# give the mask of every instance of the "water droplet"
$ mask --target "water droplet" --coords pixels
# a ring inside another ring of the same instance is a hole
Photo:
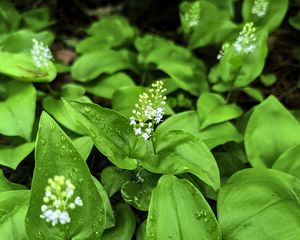
[[[52,125],[50,128],[51,131],[54,131],[55,129],[55,125]]]
[[[96,230],[95,235],[99,235],[99,233],[101,232],[97,231]]]
[[[60,142],[65,142],[66,138],[63,136],[61,136],[60,140],[62,141]]]
[[[198,221],[202,216],[201,212],[197,211],[195,215],[195,217]]]
[[[94,228],[98,225],[95,223],[93,223],[92,226]]]
[[[204,216],[207,216],[207,211],[204,211]]]
[[[208,222],[209,219],[208,218],[204,218],[204,221],[207,222]]]
[[[99,115],[97,115],[96,118],[99,122],[101,120],[101,116]]]
[[[87,113],[88,113],[92,110],[91,109],[89,106],[85,106],[87,107],[84,107],[84,111]]]
[[[66,146],[64,144],[62,147],[63,152],[64,151],[66,150]]]
[[[171,234],[169,234],[169,238],[173,238],[173,235]]]
[[[41,144],[44,145],[46,144],[46,141],[43,137],[41,140]]]
[[[28,217],[26,217],[25,220],[25,222],[29,223],[28,222],[30,221]]]

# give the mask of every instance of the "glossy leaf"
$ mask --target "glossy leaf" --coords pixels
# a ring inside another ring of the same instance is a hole
[[[97,96],[105,98],[111,99],[115,91],[123,87],[130,87],[134,86],[134,83],[132,79],[127,75],[123,73],[117,73],[110,76],[106,76],[87,83],[87,84],[83,85],[87,92],[89,92]]]
[[[102,170],[101,175],[101,181],[103,185],[103,186],[110,197],[114,195],[117,191],[119,191],[124,183],[132,179],[134,179],[134,175],[132,171],[130,171],[124,170],[113,166],[109,166]]]
[[[104,203],[95,185],[88,168],[84,161],[68,137],[49,115],[43,112],[41,116],[36,144],[35,161],[35,168],[32,183],[32,191],[29,204],[29,207],[26,218],[26,230],[27,234],[30,239],[63,239],[69,238],[76,239],[94,239],[100,237],[106,224],[106,220]],[[52,178],[56,175],[60,175],[64,176],[72,182],[76,186],[75,193],[80,196],[83,202],[83,206],[70,211],[71,222],[68,224],[68,228],[59,224],[53,227],[51,224],[40,218],[41,210],[41,206],[43,203],[43,197],[45,193],[45,188],[48,184],[46,179]]]
[[[93,140],[96,147],[115,165],[120,168],[131,170],[137,168],[137,161],[135,158],[144,154],[145,150],[145,145],[143,141],[138,141],[129,123],[129,120],[112,110],[101,107],[95,104],[84,103],[80,102],[72,102],[72,106],[77,110],[76,120],[86,129],[88,134]]]
[[[77,59],[75,63],[72,65],[71,72],[73,78],[79,81],[83,82],[87,82],[94,79],[104,73],[108,74],[112,74],[116,72],[121,70],[133,68],[131,63],[134,61],[134,55],[128,51],[124,50],[125,51],[116,51],[108,49],[104,49],[95,51],[85,54]]]
[[[148,218],[147,217],[146,236],[146,240],[175,239],[188,240],[200,238],[210,240],[221,239],[221,232],[213,212],[200,191],[188,181],[184,179],[178,179],[174,176],[170,175],[166,175],[161,177],[156,188],[154,190],[152,195]]]
[[[116,240],[114,239],[123,240],[131,240],[133,236],[135,229],[136,223],[134,214],[130,207],[126,204],[118,204],[115,211],[116,225],[112,228],[105,230],[105,231],[101,239],[104,240]]]
[[[300,233],[300,210],[299,205],[300,187],[300,180],[290,175],[276,170],[260,169],[248,169],[240,171],[233,175],[220,190],[217,203],[218,211],[218,216],[224,240],[250,240],[254,239],[267,240],[267,239],[278,240],[286,239],[293,240],[298,240]]]
[[[205,144],[201,140],[186,132],[178,130],[173,130],[157,136],[155,147],[156,153],[148,152],[141,163],[148,171],[156,173],[169,174],[179,174],[188,172],[194,175],[216,190],[220,187],[220,180],[218,168],[215,159]]]
[[[30,142],[32,129],[35,117],[36,97],[36,91],[32,84],[28,83],[24,83],[17,81],[11,81],[3,84],[5,91],[6,96],[4,101],[0,101],[1,122],[0,123],[0,133],[4,135],[13,136],[20,136]],[[2,84],[0,81],[0,85]]]
[[[203,129],[209,126],[217,123],[221,123],[238,117],[242,114],[242,111],[237,105],[233,104],[226,104],[226,102],[220,95],[212,93],[203,93],[200,97],[197,102],[197,108],[199,116],[201,123],[200,129]]]
[[[274,163],[272,167],[273,169],[277,169],[283,171],[292,175],[299,178],[300,180],[300,145],[295,145],[297,146],[292,147],[280,155],[276,161]]]
[[[0,192],[0,217],[1,221],[0,228],[1,238],[7,240],[27,240],[25,229],[25,217],[28,207],[28,202],[30,195],[30,191],[26,190],[17,190],[13,191]]]
[[[253,13],[252,9],[254,5],[255,0],[245,0],[244,2],[243,0],[242,12],[243,18],[245,22],[254,22],[255,26],[262,27],[268,30],[268,32],[272,32],[273,31],[280,25],[284,18],[288,8],[288,0],[267,1],[268,5],[266,11],[264,15],[260,17],[258,15],[254,14]]]
[[[300,143],[300,126],[298,122],[278,100],[274,96],[270,96],[255,108],[248,122],[245,134],[245,146],[247,157],[252,166],[257,167],[271,167],[277,158],[284,152],[290,148]]]
[[[0,145],[0,165],[1,165],[14,169],[16,169],[20,162],[28,156],[33,150],[35,146],[34,142],[29,142],[31,143],[24,143],[20,145],[16,146],[10,145]]]
[[[22,17],[26,27],[27,27],[33,30],[34,31],[38,31],[43,29],[49,26],[52,22],[50,19],[50,14],[49,9],[45,7],[40,7],[42,8],[33,9],[26,12],[22,14]]]
[[[56,71],[55,67],[53,63],[49,61],[49,65],[48,69],[41,70],[36,67],[33,62],[32,57],[28,54],[21,53],[17,54],[6,52],[0,52],[0,73],[4,75],[8,76],[12,78],[27,82],[51,82],[56,76]]]

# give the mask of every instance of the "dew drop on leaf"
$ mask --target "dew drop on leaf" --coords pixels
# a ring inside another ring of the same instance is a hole
[[[89,113],[91,110],[91,108],[87,106],[85,107],[84,108],[84,112]]]
[[[46,144],[46,141],[43,137],[41,140],[41,144],[44,145]]]

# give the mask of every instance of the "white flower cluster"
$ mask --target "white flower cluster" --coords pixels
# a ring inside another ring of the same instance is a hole
[[[248,54],[254,51],[256,47],[256,38],[255,33],[256,29],[254,26],[253,22],[249,22],[251,23],[246,23],[243,27],[242,31],[239,34],[239,35],[233,44],[233,46],[235,50],[238,54]]]
[[[192,27],[197,26],[199,22],[200,10],[201,10],[200,5],[200,1],[196,1],[192,3],[189,10],[188,10],[184,16],[185,20],[191,28]]]
[[[53,57],[48,47],[46,46],[41,42],[35,39],[32,39],[33,43],[32,50],[31,48],[31,53],[33,60],[34,65],[38,68],[43,68],[43,67],[47,68],[49,64],[48,62],[53,59]]]
[[[64,176],[54,176],[54,178],[48,178],[48,185],[45,189],[45,195],[43,199],[44,204],[41,206],[41,210],[42,214],[39,216],[47,222],[51,222],[52,226],[55,226],[57,223],[64,224],[70,223],[71,219],[68,210],[73,209],[77,206],[82,207],[83,203],[79,196],[73,198],[75,187],[68,178],[66,180]]]
[[[265,16],[265,15],[267,11],[269,2],[265,0],[255,0],[254,3],[253,7],[252,5],[251,13],[254,15],[256,15],[261,18],[261,17]]]
[[[230,46],[230,44],[228,43],[224,43],[222,46],[222,47],[217,56],[217,59],[220,60],[226,53]]]
[[[152,84],[152,88],[148,92],[145,92],[139,95],[139,103],[135,104],[135,108],[132,112],[133,116],[130,117],[130,125],[134,125],[134,131],[135,135],[142,136],[147,141],[151,136],[151,134],[154,129],[154,124],[161,122],[164,114],[164,107],[166,103],[166,96],[163,96],[163,94],[166,90],[163,86],[163,81],[158,81]]]

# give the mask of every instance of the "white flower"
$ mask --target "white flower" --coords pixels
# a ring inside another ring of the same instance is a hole
[[[74,204],[78,206],[83,206],[83,203],[80,197],[78,196],[77,196],[74,201]]]
[[[162,94],[167,90],[163,86],[163,81],[158,81],[152,84],[152,88],[145,92],[139,95],[138,104],[135,104],[136,109],[132,110],[133,116],[129,117],[130,125],[133,125],[135,135],[140,136],[146,140],[149,140],[154,129],[153,126],[158,123],[162,121],[164,113],[164,109],[166,97]]]
[[[253,22],[249,22],[251,23],[247,23],[243,26],[243,30],[239,33],[239,35],[236,40],[233,44],[233,46],[235,50],[238,54],[248,54],[254,51],[256,47],[256,38],[255,33],[256,29],[254,26]]]
[[[252,5],[251,13],[254,15],[256,15],[261,18],[261,17],[265,16],[265,15],[267,11],[269,2],[265,0],[255,0],[254,3],[253,7]]]
[[[59,223],[62,224],[66,224],[70,222],[71,218],[68,211],[69,209],[73,209],[77,206],[82,207],[83,203],[80,197],[78,196],[72,201],[75,187],[68,178],[67,181],[64,176],[54,176],[54,178],[48,178],[48,185],[45,189],[45,195],[43,199],[44,204],[41,207],[41,211],[40,218],[44,219],[46,222],[50,222],[54,226]]]
[[[191,3],[190,7],[186,13],[185,12],[184,18],[187,23],[188,23],[189,27],[194,27],[198,25],[199,24],[200,10],[201,10],[200,5],[200,1],[196,1],[192,3]]]
[[[34,65],[38,68],[48,68],[49,63],[48,62],[53,59],[53,57],[48,47],[43,44],[43,43],[36,40],[37,39],[32,39],[33,43],[33,46],[31,50],[31,53]]]

